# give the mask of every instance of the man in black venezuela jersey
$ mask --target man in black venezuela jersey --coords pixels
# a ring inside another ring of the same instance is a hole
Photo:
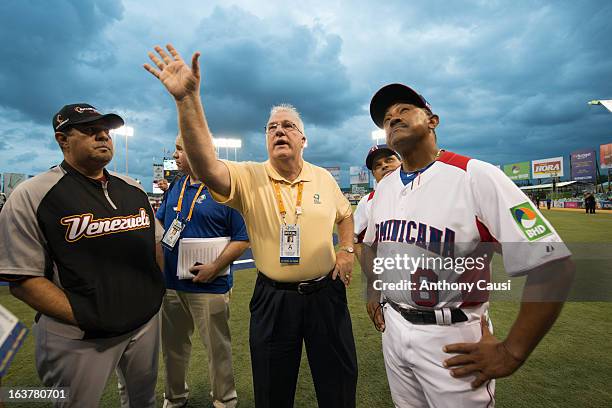
[[[163,278],[156,261],[156,222],[146,194],[134,179],[109,172],[104,168],[113,158],[113,145],[109,130],[123,125],[123,119],[114,114],[101,115],[92,105],[80,103],[65,106],[52,118],[55,136],[65,160],[50,170],[20,184],[12,193],[0,215],[0,274],[4,280],[9,280],[11,293],[38,311],[33,330],[36,338],[36,368],[45,387],[69,387],[69,400],[56,401],[57,406],[84,407],[97,406],[111,373],[116,369],[126,389],[130,407],[154,407],[158,364],[159,336],[158,315],[164,292]]]

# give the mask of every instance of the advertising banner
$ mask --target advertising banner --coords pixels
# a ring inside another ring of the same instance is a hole
[[[350,178],[351,192],[357,194],[365,194],[369,189],[369,177],[370,173],[369,169],[365,166],[350,166]]]
[[[535,160],[532,161],[532,179],[538,179],[556,177],[563,177],[564,173],[563,168],[563,157],[556,157],[552,158]]]
[[[612,168],[612,143],[608,143],[610,144],[600,145],[600,167],[603,168]]]
[[[176,179],[174,178],[176,178],[180,177],[182,173],[178,170],[164,170],[164,178],[170,183]]]
[[[365,184],[369,184],[369,178],[370,172],[366,166],[350,166],[350,185]]]
[[[589,149],[582,149],[571,153],[571,179],[576,181],[591,182],[595,182],[596,178],[596,151]]]
[[[176,170],[178,169],[176,163],[177,162],[173,159],[164,159],[163,164],[163,170]]]
[[[329,171],[336,181],[339,186],[340,184],[340,167],[324,167],[325,169]]]
[[[157,182],[162,179],[164,178],[164,171],[163,164],[153,164],[153,185],[152,192],[158,194],[164,193],[163,192],[159,187],[158,188]]]
[[[163,164],[153,164],[153,180],[159,180],[163,178],[163,173],[164,167],[163,169]]]
[[[530,178],[530,162],[526,161],[528,162],[523,162],[508,164],[503,165],[503,170],[506,175],[512,180],[526,180]]]
[[[164,178],[170,183],[178,176],[180,175],[180,171],[179,171],[175,160],[171,159],[165,159],[163,162],[163,178]]]

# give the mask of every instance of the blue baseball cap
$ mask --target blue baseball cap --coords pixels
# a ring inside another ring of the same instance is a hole
[[[372,166],[374,161],[380,156],[384,156],[386,157],[391,156],[395,156],[401,160],[399,154],[393,150],[385,144],[380,144],[371,147],[367,155],[366,160],[366,165],[369,170],[372,170]]]

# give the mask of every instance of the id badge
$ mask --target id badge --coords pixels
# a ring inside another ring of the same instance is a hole
[[[171,225],[165,233],[162,239],[161,244],[169,250],[173,250],[180,237],[181,233],[185,226],[178,218],[173,220]]]
[[[299,225],[281,225],[280,230],[280,264],[298,264],[300,257],[300,229]]]

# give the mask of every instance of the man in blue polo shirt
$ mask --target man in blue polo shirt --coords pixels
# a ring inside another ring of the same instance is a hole
[[[191,336],[196,326],[208,354],[211,391],[214,407],[233,407],[238,403],[233,374],[229,323],[229,292],[233,284],[232,273],[224,275],[229,265],[242,254],[249,244],[244,221],[237,211],[214,201],[205,185],[195,180],[183,148],[180,134],[176,140],[176,149],[173,156],[179,169],[185,174],[171,185],[156,215],[164,225],[164,272],[167,289],[162,308],[162,348],[166,373],[164,407],[181,407],[186,405],[189,393],[186,378],[191,350]],[[178,256],[180,240],[184,238],[212,238],[229,236],[230,242],[213,263],[190,267],[193,279],[181,279],[177,277]]]

